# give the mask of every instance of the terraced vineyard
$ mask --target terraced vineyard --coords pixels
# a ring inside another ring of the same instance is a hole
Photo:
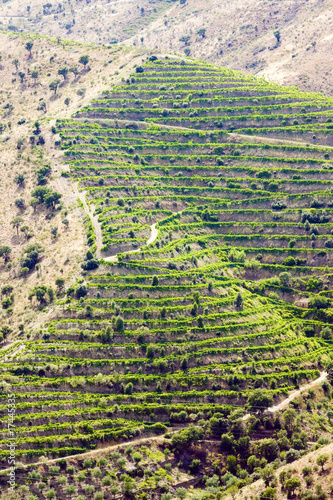
[[[287,88],[199,62],[152,58],[127,80],[80,110],[72,119],[57,122],[56,128],[73,183],[80,191],[81,205],[95,213],[93,222],[87,217],[87,252],[82,282],[70,288],[46,327],[25,343],[2,350],[1,366],[11,377],[12,389],[17,395],[20,459],[35,462],[39,455],[66,456],[123,440],[164,433],[169,422],[174,425],[210,418],[215,412],[226,417],[237,408],[243,408],[254,389],[262,388],[278,402],[293,388],[317,378],[332,357],[330,304],[333,263],[332,99]],[[1,458],[7,459],[6,439],[1,440]]]

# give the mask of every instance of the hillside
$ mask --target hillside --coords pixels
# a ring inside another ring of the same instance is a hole
[[[1,96],[0,150],[1,154],[0,170],[1,174],[0,196],[2,201],[0,219],[1,239],[0,288],[10,287],[1,293],[1,322],[10,324],[11,329],[21,328],[27,330],[38,322],[38,307],[31,308],[31,303],[27,299],[30,290],[39,285],[50,287],[56,292],[55,280],[62,277],[68,285],[80,277],[80,263],[84,253],[82,220],[85,214],[76,206],[76,197],[70,184],[60,173],[59,155],[55,148],[50,123],[50,118],[70,116],[72,112],[87,103],[116,77],[115,72],[132,60],[132,50],[106,49],[43,38],[0,34],[0,41],[2,49],[0,72]],[[35,189],[48,189],[61,195],[62,206],[47,207],[43,204],[30,204]],[[88,54],[90,67],[79,63],[80,56]],[[25,257],[37,251],[37,244],[39,249],[32,261]],[[62,76],[57,72],[64,67],[68,68]],[[31,56],[26,43],[32,43]],[[22,267],[22,258],[27,263]],[[56,227],[56,234],[51,232]]]
[[[79,232],[77,267],[70,280],[58,285],[57,299],[29,287],[32,308],[47,311],[47,318],[18,341],[1,349],[2,414],[5,418],[7,392],[16,392],[17,459],[29,465],[26,470],[22,464],[21,499],[31,494],[38,498],[159,498],[221,498],[222,493],[236,493],[270,470],[292,462],[331,439],[333,414],[331,376],[332,350],[332,178],[332,99],[317,93],[306,93],[201,61],[128,52],[128,67],[120,57],[105,81],[106,62],[100,55],[101,67],[94,59],[95,80],[100,67],[100,88],[92,85],[90,96],[80,106],[77,100],[68,112],[53,107],[45,120],[50,158],[56,158],[62,192],[74,188],[70,203]],[[2,468],[7,464],[9,439],[0,440]],[[279,405],[294,389],[307,385],[290,399],[291,410]],[[122,442],[131,442],[129,450],[108,448]],[[155,443],[152,455],[141,443]],[[92,461],[83,462],[90,450],[94,450]],[[101,55],[110,48],[94,48]],[[18,339],[17,330],[6,338]],[[112,87],[111,74],[119,79]],[[58,459],[58,464],[50,464],[47,459]]]
[[[299,86],[300,90],[322,92],[327,95],[332,95],[332,0],[289,0],[285,1],[259,0],[187,0],[183,2],[176,0],[142,0],[138,3],[131,0],[77,0],[53,3],[42,0],[11,0],[0,4],[0,27],[7,29],[105,45],[117,43],[174,53],[184,54],[235,69],[265,77],[280,84]]]

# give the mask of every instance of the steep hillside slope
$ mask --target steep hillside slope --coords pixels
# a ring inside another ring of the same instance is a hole
[[[53,134],[49,123],[51,118],[69,116],[81,106],[86,104],[112,83],[116,71],[131,62],[133,50],[129,49],[90,47],[74,42],[59,42],[55,39],[1,34],[0,92],[0,151],[1,155],[0,168],[2,182],[0,186],[1,207],[0,220],[1,233],[0,284],[2,305],[0,314],[1,326],[10,327],[17,335],[19,324],[21,330],[29,331],[38,318],[38,308],[32,308],[28,296],[33,287],[40,285],[53,288],[56,293],[55,279],[62,278],[67,283],[75,282],[80,275],[80,264],[84,252],[82,219],[85,213],[76,207],[76,197],[68,180],[60,175],[58,154],[54,147]],[[62,205],[51,203],[47,206],[43,203],[36,204],[35,190],[45,189],[60,194]],[[80,57],[86,55],[90,64],[79,63]],[[32,50],[27,50],[26,43],[32,43]],[[34,259],[26,258],[33,253]]]
[[[143,0],[139,2],[132,0],[75,0],[67,2],[46,3],[42,0],[12,0],[0,5],[0,21],[5,29],[19,30],[91,43],[110,44],[117,42],[169,52],[181,53],[236,69],[266,77],[279,83],[298,86],[301,90],[320,91],[332,96],[332,26],[332,0],[289,0],[285,1],[259,0],[187,0],[183,2],[176,0]]]
[[[144,38],[144,44],[152,48],[158,47],[164,51],[177,51],[212,62],[217,62],[221,65],[266,77],[281,84],[296,85],[302,90],[320,91],[332,96],[333,65],[331,55],[333,48],[332,28],[333,28],[332,0],[292,0],[288,1],[254,0],[188,0],[182,5],[176,2],[167,15],[148,26],[139,36]],[[128,42],[139,41],[138,35]]]
[[[18,438],[17,459],[27,462],[70,456],[128,440],[134,441],[169,431],[181,430],[173,437],[169,432],[158,442],[165,456],[156,455],[152,472],[148,451],[130,448],[127,456],[107,454],[106,462],[61,460],[55,470],[38,464],[29,477],[30,491],[39,498],[70,497],[107,499],[131,493],[132,498],[172,498],[176,488],[189,487],[188,473],[215,498],[234,484],[239,489],[256,480],[267,464],[290,463],[308,450],[310,441],[322,444],[331,436],[332,388],[324,371],[332,366],[332,178],[332,128],[333,100],[318,94],[307,94],[230,70],[192,60],[152,57],[119,84],[82,107],[69,118],[58,118],[53,131],[54,148],[64,155],[62,168],[75,187],[81,208],[86,211],[86,254],[81,277],[75,285],[66,288],[43,328],[33,330],[29,339],[1,351],[2,388],[16,393]],[[319,387],[311,386],[293,402],[297,411],[281,414],[275,405],[294,389],[319,378]],[[171,450],[178,468],[170,477],[164,467]],[[8,456],[8,438],[0,441],[3,467]],[[95,490],[102,476],[101,496]],[[7,412],[3,393],[2,415]],[[66,473],[66,477],[57,482],[55,478]],[[37,294],[32,303],[42,302]]]

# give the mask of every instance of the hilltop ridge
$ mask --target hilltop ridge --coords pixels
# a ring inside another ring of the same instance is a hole
[[[0,4],[0,28],[63,38],[102,45],[119,44],[187,55],[268,78],[273,81],[287,85],[297,85],[301,90],[322,92],[332,96],[333,65],[331,55],[333,47],[332,28],[332,0],[286,0],[282,2],[275,0],[141,0],[139,4],[133,0],[77,0],[53,3],[42,0],[13,0]]]

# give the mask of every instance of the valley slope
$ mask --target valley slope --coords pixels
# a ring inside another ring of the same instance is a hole
[[[300,395],[293,413],[264,413],[264,409],[285,399],[290,391],[316,379],[331,367],[332,231],[332,99],[316,93],[306,93],[214,65],[179,57],[147,56],[145,63],[137,63],[133,72],[68,116],[52,121],[52,149],[62,157],[62,179],[75,187],[78,206],[85,217],[85,255],[79,280],[59,291],[57,303],[42,326],[16,345],[1,350],[4,394],[1,409],[4,417],[7,387],[16,394],[19,433],[17,456],[21,461],[46,463],[30,470],[30,492],[44,499],[40,479],[61,498],[87,494],[87,471],[103,495],[86,498],[112,498],[111,484],[126,496],[128,483],[136,498],[171,498],[194,475],[194,482],[215,496],[235,485],[240,489],[258,478],[266,465],[290,463],[308,451],[311,442],[325,443],[333,429],[330,420],[332,389],[325,372],[317,388]],[[73,456],[124,441],[134,441],[164,434],[154,459],[139,447],[116,456],[108,449],[106,462],[84,462],[85,454],[70,466]],[[52,470],[46,459],[72,456],[59,462],[59,471]],[[56,478],[67,467],[68,492]],[[3,466],[8,456],[8,439],[1,440]],[[171,449],[171,475],[169,466],[158,472],[156,463],[166,464]],[[31,298],[33,308],[44,303],[37,296]],[[154,472],[143,471],[153,461]],[[101,476],[109,477],[101,487]],[[316,415],[322,425],[316,427]]]

